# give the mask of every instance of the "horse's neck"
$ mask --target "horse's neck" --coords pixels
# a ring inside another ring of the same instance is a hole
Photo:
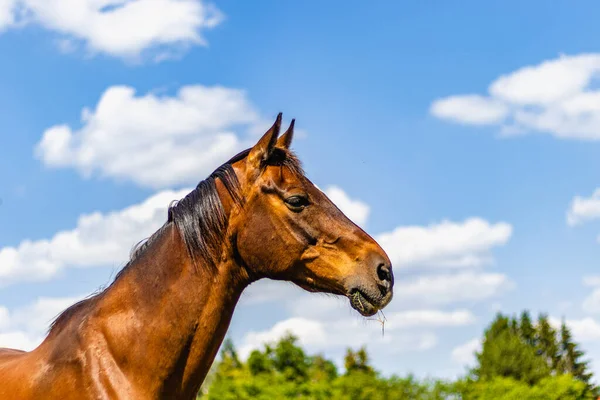
[[[173,398],[190,397],[195,394],[206,375],[224,338],[236,304],[247,281],[233,261],[225,261],[216,267],[193,265],[176,227],[171,225],[142,254],[101,298],[97,307],[102,337],[123,374]]]

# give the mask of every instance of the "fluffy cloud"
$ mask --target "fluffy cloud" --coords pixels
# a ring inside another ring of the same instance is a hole
[[[94,110],[84,109],[82,115],[83,126],[77,131],[66,125],[57,125],[46,130],[36,149],[36,154],[48,167],[73,167],[85,176],[96,175],[132,181],[140,185],[156,188],[168,187],[184,183],[197,183],[246,145],[236,131],[253,131],[263,124],[243,91],[221,87],[187,86],[180,89],[175,96],[161,96],[151,93],[138,96],[132,87],[114,86],[104,92]]]
[[[464,309],[448,312],[437,310],[427,309],[425,310],[414,310],[398,312],[387,315],[387,319],[394,322],[391,325],[391,330],[397,327],[403,329],[417,327],[431,327],[454,326],[460,326],[472,324],[475,320],[475,317],[471,311]]]
[[[6,28],[14,23],[14,16],[15,0],[0,0],[0,32]]]
[[[489,273],[477,271],[462,271],[458,273],[428,274],[399,278],[394,288],[394,299],[385,311],[391,326],[423,324],[428,323],[432,326],[467,324],[474,320],[474,316],[463,309],[451,313],[432,310],[431,308],[459,304],[470,304],[487,300],[500,296],[513,288],[514,284],[506,275],[499,273]],[[253,284],[244,292],[241,302],[242,306],[270,303],[283,305],[292,315],[307,318],[322,318],[329,321],[349,311],[348,300],[342,297],[321,296],[305,292],[292,284],[269,280],[262,280]],[[393,322],[395,320],[403,322]]]
[[[48,328],[50,324],[60,313],[71,305],[82,299],[85,296],[76,296],[72,297],[62,297],[58,298],[46,297],[41,297],[31,304],[17,309],[10,314],[10,326],[13,328],[22,329],[27,332],[34,333],[42,333]]]
[[[13,331],[11,332],[0,332],[0,347],[5,348],[24,350],[28,351],[32,350],[36,347],[42,342],[43,338],[42,336],[33,336],[21,331]]]
[[[595,88],[594,83],[600,71],[600,54],[584,54],[573,56],[562,56],[537,65],[524,67],[507,75],[501,76],[490,84],[487,96],[472,94],[451,96],[433,101],[430,111],[433,115],[439,118],[471,125],[500,125],[505,133],[532,131],[546,133],[562,139],[600,140],[600,91]]]
[[[370,207],[359,200],[352,199],[340,188],[336,186],[329,186],[325,191],[326,194],[330,199],[348,218],[358,225],[363,227],[366,223],[370,212]]]
[[[327,336],[325,328],[321,322],[303,318],[294,317],[276,323],[273,327],[268,330],[256,332],[251,331],[245,335],[243,344],[240,348],[240,354],[244,359],[249,355],[252,350],[260,348],[263,344],[271,343],[276,341],[289,333],[296,335],[303,346],[324,345],[327,340]]]
[[[596,189],[594,193],[589,197],[576,196],[572,201],[567,214],[567,223],[572,226],[578,225],[596,219],[600,219],[600,189]]]
[[[326,350],[331,354],[336,354],[338,359],[347,347],[355,348],[367,344],[372,348],[385,348],[386,354],[413,351],[421,351],[433,348],[437,343],[437,336],[431,332],[408,332],[404,331],[396,332],[386,330],[385,335],[381,336],[381,328],[378,324],[365,326],[363,322],[353,318],[331,319],[318,319],[293,317],[277,323],[270,328],[263,331],[246,333],[240,347],[240,355],[244,358],[248,356],[253,349],[259,348],[265,344],[271,343],[290,333],[295,335],[301,344],[311,352],[321,352]]]
[[[462,365],[473,365],[475,361],[475,352],[480,351],[481,347],[481,338],[475,338],[463,344],[456,347],[452,350],[452,358],[458,363]]]
[[[379,242],[386,251],[395,266],[403,268],[426,265],[431,266],[454,267],[470,267],[482,265],[491,261],[490,248],[506,244],[512,233],[512,226],[506,223],[491,224],[479,218],[471,218],[462,223],[458,223],[446,221],[425,227],[419,226],[402,226],[389,233],[385,233],[377,236]]]
[[[588,317],[583,319],[575,320],[567,320],[566,323],[571,329],[576,340],[584,342],[591,341],[596,341],[600,340],[600,323],[592,318]]]
[[[223,15],[216,7],[201,0],[0,0],[0,30],[15,24],[35,24],[58,34],[61,39],[61,48],[72,48],[78,44],[84,44],[88,51],[104,53],[113,56],[129,59],[139,58],[144,52],[153,50],[158,61],[192,45],[207,45],[201,32],[216,27],[223,19]]]
[[[164,191],[154,195],[142,202],[119,211],[104,214],[97,212],[81,216],[74,229],[56,233],[52,238],[34,241],[26,240],[16,247],[0,248],[0,281],[4,285],[18,281],[46,279],[53,276],[66,267],[87,267],[109,265],[123,265],[127,260],[132,246],[158,229],[167,219],[167,207],[171,201],[184,197],[191,189],[177,191]]]
[[[395,301],[404,304],[408,304],[412,306],[441,305],[485,300],[499,295],[512,288],[514,284],[506,275],[499,273],[489,273],[474,271],[464,271],[459,273],[449,274],[437,274],[421,275],[414,279],[399,281],[395,286]]]
[[[263,303],[283,308],[287,318],[263,330],[246,333],[239,342],[242,355],[247,356],[250,352],[266,343],[274,342],[289,332],[295,334],[303,345],[311,352],[327,351],[330,355],[341,358],[344,348],[368,345],[374,357],[409,351],[423,351],[433,348],[437,343],[437,334],[440,330],[472,325],[477,319],[470,310],[463,308],[447,310],[430,306],[444,306],[463,301],[480,301],[500,293],[508,281],[502,275],[498,280],[491,279],[485,274],[474,274],[470,277],[434,276],[427,280],[398,281],[395,298],[385,310],[385,319],[383,327],[381,323],[383,316],[368,318],[359,317],[350,307],[347,299],[337,296],[316,295],[279,281],[265,280],[252,284],[242,298],[240,308],[255,306],[257,297]]]
[[[52,298],[39,298],[33,303],[10,312],[6,308],[0,307],[0,348],[3,347],[25,350],[31,350],[41,343],[52,320],[68,307],[83,298],[83,295],[78,297]]]
[[[581,342],[594,342],[600,340],[600,323],[591,317],[588,317],[580,319],[567,319],[565,322],[572,332],[575,340]],[[560,327],[561,323],[560,319],[552,317],[549,322],[556,328]]]
[[[243,291],[241,302],[248,305],[253,305],[267,303],[276,300],[284,299],[287,297],[295,297],[300,294],[301,289],[292,283],[284,282],[267,279],[263,279],[253,283]]]
[[[9,326],[10,318],[9,312],[7,308],[0,306],[0,330]]]
[[[349,306],[334,298],[305,293],[298,294],[282,299],[291,317],[277,323],[265,330],[245,333],[240,350],[241,355],[245,357],[253,350],[267,343],[271,343],[292,332],[298,338],[300,343],[311,351],[326,351],[336,353],[347,347],[357,347],[367,344],[374,347],[375,353],[379,350],[390,352],[421,351],[430,349],[437,344],[437,336],[431,329],[472,325],[475,321],[475,316],[468,310],[462,309],[451,311],[431,309],[411,310],[386,313],[384,336],[381,335],[382,328],[379,322],[361,319],[342,311]]]
[[[493,100],[477,95],[467,95],[463,96],[453,96],[438,100],[432,104],[431,111],[435,116],[461,123],[477,125],[485,125],[496,122],[505,118],[508,113],[508,107],[502,102]]]
[[[585,276],[583,279],[583,284],[586,286],[590,286],[594,287],[596,286],[600,286],[600,276]]]
[[[591,293],[584,300],[582,306],[583,310],[589,313],[600,313],[600,276],[587,276],[589,277],[584,277],[583,282],[585,286],[591,286],[593,289]]]
[[[395,300],[386,308],[383,328],[378,317],[365,319],[358,316],[348,305],[348,300],[341,297],[321,296],[306,292],[281,282],[265,280],[254,284],[249,288],[254,288],[253,293],[243,298],[240,307],[253,306],[252,297],[260,293],[269,292],[275,296],[269,300],[273,303],[283,307],[288,318],[264,330],[246,333],[240,342],[242,355],[247,356],[251,350],[276,340],[288,333],[294,333],[303,345],[312,352],[326,351],[330,354],[340,358],[346,347],[356,347],[368,344],[370,351],[374,357],[409,351],[423,351],[433,348],[437,343],[437,334],[440,330],[472,325],[477,321],[471,310],[465,308],[450,310],[426,307],[430,305],[442,306],[466,300],[481,301],[500,292],[502,284],[508,282],[502,277],[495,282],[489,283],[487,276],[474,274],[470,279],[463,277],[455,280],[455,275],[439,277],[436,283],[429,285],[434,279],[406,284],[398,283]],[[405,297],[405,288],[416,287],[408,292]],[[261,301],[269,301],[264,296]],[[447,282],[449,289],[443,285]]]
[[[600,313],[600,287],[594,289],[590,295],[585,298],[582,307],[586,312],[593,313]]]

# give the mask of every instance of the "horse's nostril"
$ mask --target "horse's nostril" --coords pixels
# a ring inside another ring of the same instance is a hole
[[[378,277],[380,280],[389,284],[391,282],[392,278],[390,270],[385,264],[382,263],[378,265],[377,270]]]

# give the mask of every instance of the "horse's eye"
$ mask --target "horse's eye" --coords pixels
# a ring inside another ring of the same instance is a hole
[[[305,196],[299,195],[294,195],[289,197],[284,200],[287,206],[294,211],[300,211],[309,204],[308,200]]]

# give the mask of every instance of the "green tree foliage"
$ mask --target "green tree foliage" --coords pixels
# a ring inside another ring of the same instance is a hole
[[[556,370],[557,363],[559,358],[556,331],[551,325],[546,314],[541,314],[538,319],[538,322],[536,328],[535,342],[536,348],[536,354],[541,357],[552,371]]]
[[[534,324],[526,310],[517,318],[499,314],[485,331],[482,349],[477,355],[477,365],[468,376],[455,382],[432,380],[420,381],[411,376],[405,378],[381,376],[371,364],[366,347],[347,350],[344,359],[344,369],[341,374],[334,363],[321,355],[308,356],[294,336],[290,335],[251,353],[245,362],[240,359],[232,342],[226,339],[222,347],[220,361],[213,366],[198,396],[203,400],[289,399],[340,400],[473,400],[495,399],[500,400],[589,400],[598,398],[598,390],[592,383],[592,377],[583,352],[573,340],[571,332],[564,322],[558,331],[551,325],[547,316],[542,313]]]
[[[529,312],[526,310],[521,313],[520,320],[519,329],[520,335],[527,345],[531,346],[535,346],[535,328],[532,322]]]
[[[596,395],[598,394],[598,388],[591,383],[592,375],[588,368],[589,362],[581,360],[584,355],[584,352],[580,350],[578,345],[573,342],[571,332],[563,321],[561,325],[560,332],[559,354],[557,362],[557,373],[564,374],[570,374],[579,380],[585,383],[588,391]]]
[[[355,352],[348,348],[344,360],[344,367],[347,374],[354,372],[362,372],[366,374],[373,374],[374,372],[373,368],[369,365],[369,361],[367,352],[365,347],[361,347],[358,351]]]
[[[546,377],[541,380],[535,385],[528,385],[527,383],[510,378],[496,377],[490,380],[484,381],[475,381],[456,383],[456,393],[460,394],[460,398],[464,400],[487,400],[491,399],[498,400],[570,400],[595,399],[587,393],[585,383],[575,379],[571,375],[563,375]]]
[[[574,379],[580,381],[588,394],[598,395],[598,389],[591,382],[592,375],[589,371],[587,362],[581,360],[584,354],[574,342],[567,326],[563,323],[559,333],[551,325],[547,315],[541,313],[536,324],[533,324],[529,313],[525,310],[518,319],[498,314],[495,319],[485,331],[482,351],[477,354],[478,366],[472,371],[476,382],[487,382],[501,378],[510,379],[498,381],[498,385],[502,386],[507,382],[521,382],[531,386],[547,382],[549,378],[562,376],[567,374],[571,377],[563,380]]]
[[[368,352],[364,347],[355,351],[348,349],[345,359],[345,374],[339,374],[335,364],[321,355],[307,356],[305,352],[297,343],[297,339],[291,335],[285,337],[275,344],[265,346],[263,350],[256,350],[251,353],[246,362],[240,362],[230,341],[224,344],[221,354],[221,360],[214,368],[209,379],[211,383],[208,390],[201,391],[199,398],[212,400],[281,399],[303,399],[376,400],[398,399],[403,400],[440,400],[448,398],[452,394],[453,386],[442,382],[420,382],[412,377],[402,378],[394,376],[390,378],[381,377],[369,362]]]
[[[474,375],[480,380],[489,380],[495,377],[506,377],[532,384],[549,375],[550,371],[543,359],[537,356],[535,348],[527,344],[519,335],[519,327],[514,324],[515,320],[499,314],[489,328],[485,331],[482,351],[477,354],[478,365],[474,371]]]

